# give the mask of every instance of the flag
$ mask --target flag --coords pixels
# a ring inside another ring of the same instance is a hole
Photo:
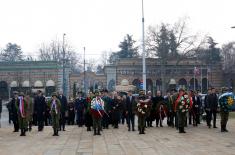
[[[200,75],[200,71],[198,67],[194,67],[194,74],[195,76]]]

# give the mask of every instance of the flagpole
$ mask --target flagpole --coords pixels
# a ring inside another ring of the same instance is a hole
[[[145,39],[144,24],[144,4],[143,0],[142,1],[142,56],[143,70],[142,77],[143,75],[143,89],[146,95],[146,67],[145,52]]]
[[[202,88],[203,85],[202,80],[202,65],[201,68],[201,94],[203,89]]]
[[[195,90],[195,81],[196,75],[195,77],[196,67],[194,67],[194,92]]]

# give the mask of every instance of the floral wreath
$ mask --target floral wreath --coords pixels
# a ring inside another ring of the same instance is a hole
[[[137,105],[137,111],[139,115],[145,115],[147,113],[148,107],[148,102],[151,100],[148,99],[146,100],[139,100],[138,104]]]
[[[179,95],[178,99],[176,101],[176,108],[177,106],[179,111],[185,113],[183,112],[187,112],[191,105],[192,100],[191,102],[189,95],[185,93],[180,95]]]

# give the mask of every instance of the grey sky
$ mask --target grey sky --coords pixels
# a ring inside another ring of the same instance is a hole
[[[102,51],[114,51],[118,49],[119,42],[123,40],[124,35],[128,33],[132,35],[138,42],[141,38],[141,0],[0,0],[0,17],[1,21],[0,32],[0,47],[4,47],[9,41],[20,45],[25,53],[30,53],[34,56],[42,42],[47,42],[56,38],[62,40],[63,33],[66,33],[66,40],[76,48],[77,52],[81,53],[85,45],[89,57],[94,53],[96,58],[99,57]],[[150,25],[157,25],[162,22],[166,22],[172,24],[182,17],[189,16],[188,25],[190,33],[210,34],[220,45],[227,42],[235,39],[235,29],[229,28],[235,24],[235,17],[234,0],[144,0],[145,6],[145,24],[146,28]]]

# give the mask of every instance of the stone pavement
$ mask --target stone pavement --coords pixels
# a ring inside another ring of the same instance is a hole
[[[208,129],[204,123],[197,127],[190,126],[186,128],[187,134],[179,134],[175,129],[164,126],[163,128],[155,128],[157,127],[148,128],[145,135],[139,135],[137,131],[128,133],[126,125],[120,125],[119,129],[107,129],[102,132],[102,136],[93,136],[93,132],[87,132],[85,127],[80,129],[76,126],[67,126],[65,131],[59,133],[60,137],[52,137],[52,127],[45,127],[44,132],[38,132],[36,127],[34,127],[32,132],[28,133],[26,137],[20,137],[18,133],[12,133],[13,129],[12,125],[7,125],[7,122],[0,130],[0,155],[230,155],[235,154],[235,119],[231,119],[227,128],[231,131],[228,133],[221,133],[219,128],[217,129]]]

